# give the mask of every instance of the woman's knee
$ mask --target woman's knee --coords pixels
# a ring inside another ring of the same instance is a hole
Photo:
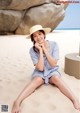
[[[44,83],[44,80],[40,77],[34,77],[34,80],[33,80],[36,85],[40,85]]]
[[[56,75],[52,76],[50,79],[50,83],[56,84],[55,85],[59,83],[60,79],[61,78]]]

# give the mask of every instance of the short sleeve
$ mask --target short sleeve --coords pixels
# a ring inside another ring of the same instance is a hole
[[[32,47],[29,52],[33,63],[34,65],[38,63],[38,55],[37,54],[33,49]]]
[[[52,47],[53,45],[52,50],[52,55],[55,60],[59,60],[59,48],[57,43],[55,42],[53,42]]]

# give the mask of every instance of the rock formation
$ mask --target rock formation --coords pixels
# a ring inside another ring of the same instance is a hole
[[[67,5],[65,4],[61,4],[55,0],[33,0],[35,1],[31,0],[0,0],[0,34],[5,34],[9,33],[18,34],[24,34],[24,35],[29,33],[29,28],[33,25],[37,24],[41,24],[44,27],[51,27],[52,30],[56,28],[59,23],[63,20],[65,13],[65,9]]]

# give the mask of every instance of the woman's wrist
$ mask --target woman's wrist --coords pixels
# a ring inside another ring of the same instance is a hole
[[[41,52],[43,52],[41,47],[39,50],[39,54]]]
[[[16,105],[20,105],[22,103],[20,101],[16,99],[14,102]]]
[[[44,51],[45,54],[49,53],[45,48]]]

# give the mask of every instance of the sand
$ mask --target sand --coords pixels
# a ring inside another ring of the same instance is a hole
[[[31,75],[33,71],[34,67],[29,54],[29,50],[32,45],[32,41],[31,43],[30,39],[26,39],[26,36],[20,35],[10,35],[8,36],[0,36],[0,113],[3,113],[1,109],[1,106],[4,105],[8,105],[8,112],[6,113],[11,113],[11,109],[13,102],[22,90],[26,84],[28,84],[31,80]],[[59,91],[59,89],[54,86],[50,85],[46,86],[47,85],[42,85],[41,87],[36,90],[36,91],[23,101],[22,105],[21,106],[21,113],[79,113],[79,111],[74,108],[72,102]],[[80,100],[80,80],[74,77],[67,74],[65,74],[64,69],[65,55],[69,53],[73,53],[78,52],[79,48],[80,36],[80,31],[75,30],[65,31],[67,30],[61,31],[57,30],[47,35],[47,39],[49,40],[53,40],[57,42],[59,46],[60,50],[60,59],[58,63],[60,66],[60,70],[62,74],[62,78],[68,85],[79,100]]]

